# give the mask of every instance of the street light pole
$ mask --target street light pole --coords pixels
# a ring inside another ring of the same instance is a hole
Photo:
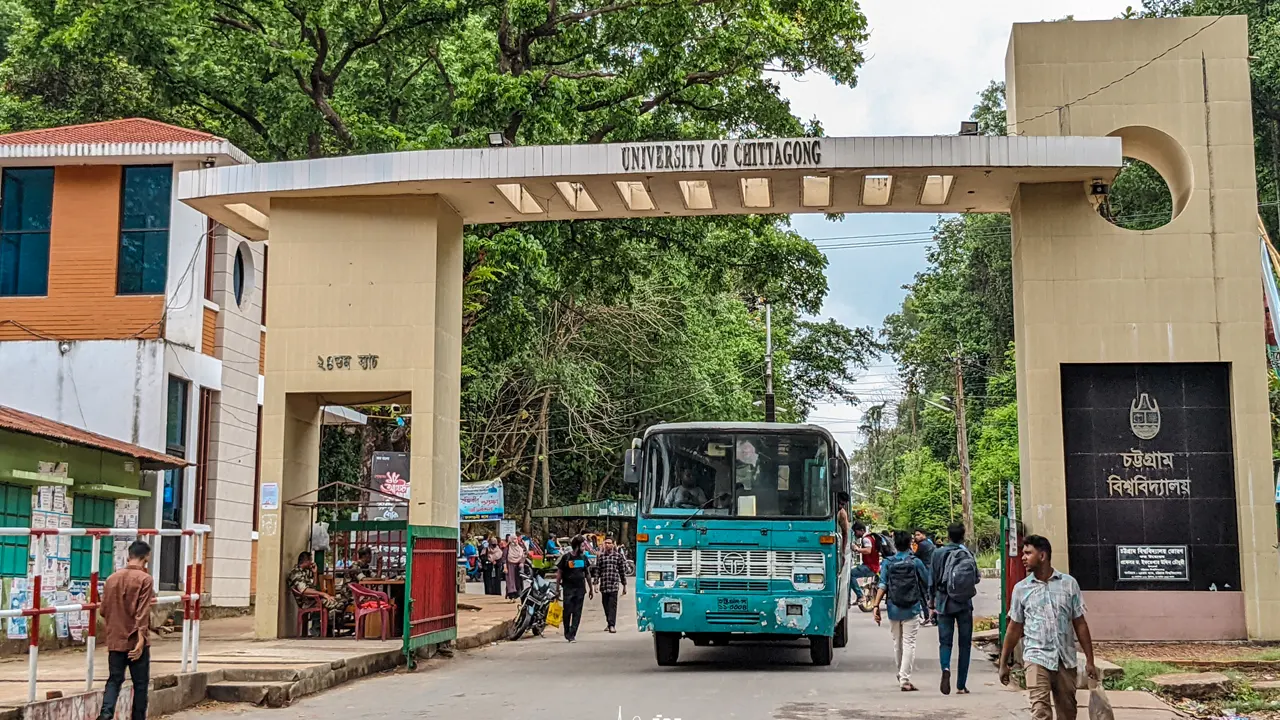
[[[771,307],[769,303],[765,303],[766,322],[765,389],[765,422],[776,422],[776,411],[773,384],[773,356],[771,330]]]
[[[962,485],[962,513],[967,538],[970,542],[974,542],[974,532],[972,506],[972,491],[966,425],[962,365],[958,351],[954,360],[956,389],[955,414],[957,433],[957,450],[959,459]]]

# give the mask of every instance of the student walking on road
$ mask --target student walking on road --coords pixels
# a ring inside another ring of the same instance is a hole
[[[911,682],[911,675],[914,670],[916,638],[920,625],[928,583],[928,572],[922,562],[910,552],[911,535],[905,531],[895,531],[893,535],[894,546],[899,549],[895,555],[885,559],[881,565],[879,588],[877,592],[874,618],[878,625],[881,621],[880,601],[887,598],[887,606],[898,667],[898,681],[902,691],[907,692],[918,690]]]
[[[602,550],[594,568],[607,624],[607,632],[616,633],[616,623],[619,594],[625,595],[627,591],[625,576],[625,556],[615,548],[613,537],[608,537],[603,541]]]
[[[923,564],[930,574],[930,585],[935,581],[932,576],[932,557],[935,551],[936,547],[922,528],[917,528],[913,534],[913,542],[914,554]],[[936,626],[934,602],[933,596],[930,592],[925,599],[925,607],[922,619],[922,627]]]
[[[571,540],[569,552],[562,555],[557,563],[557,581],[562,590],[564,607],[563,628],[564,636],[569,643],[576,642],[576,634],[581,620],[585,596],[594,598],[594,592],[588,579],[590,562],[583,548],[584,538],[581,534]]]
[[[976,559],[964,544],[965,526],[956,522],[948,527],[949,544],[933,552],[931,562],[931,596],[936,612],[936,622],[939,629],[940,663],[942,670],[940,690],[945,696],[951,693],[951,662],[954,639],[958,644],[959,656],[956,674],[956,690],[958,694],[968,694],[967,681],[971,653],[973,622],[973,598],[976,594],[976,586],[980,580]]]
[[[1085,609],[1079,585],[1070,575],[1056,571],[1051,564],[1052,547],[1049,541],[1042,536],[1030,535],[1023,540],[1021,557],[1029,575],[1012,590],[1008,627],[999,662],[1001,683],[1008,684],[1010,677],[1010,660],[1017,643],[1023,640],[1023,661],[1033,720],[1053,720],[1056,714],[1057,720],[1074,720],[1077,716],[1076,689],[1076,642],[1077,638],[1086,659],[1086,672],[1089,678],[1098,681],[1091,636],[1085,617]]]
[[[133,697],[131,720],[144,720],[147,716],[149,681],[149,638],[151,605],[154,597],[153,580],[147,569],[151,550],[148,544],[139,540],[129,545],[127,566],[110,575],[105,584],[101,608],[105,624],[105,637],[108,650],[109,673],[98,720],[111,720],[115,715],[117,700],[123,684],[126,668],[133,684]]]

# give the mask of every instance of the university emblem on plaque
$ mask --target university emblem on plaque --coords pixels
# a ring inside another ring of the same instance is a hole
[[[1161,416],[1158,403],[1149,397],[1147,393],[1141,393],[1139,397],[1135,398],[1131,404],[1130,415],[1130,423],[1131,429],[1135,436],[1143,440],[1151,440],[1158,434],[1161,428]]]

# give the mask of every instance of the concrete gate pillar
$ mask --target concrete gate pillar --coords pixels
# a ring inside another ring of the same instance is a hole
[[[282,582],[298,553],[308,547],[310,512],[284,503],[318,486],[321,407],[328,404],[397,403],[412,405],[409,524],[456,528],[461,354],[462,277],[462,222],[456,212],[436,196],[277,198],[271,201],[271,301],[269,305],[261,483],[279,483],[280,510],[263,510],[260,519],[256,633],[262,639],[292,634],[293,603]]]
[[[1152,164],[1169,184],[1175,205],[1172,223],[1141,233],[1114,226],[1091,207],[1088,183],[1021,184],[1013,206],[1013,255],[1023,518],[1027,532],[1045,535],[1055,544],[1054,565],[1082,580],[1096,639],[1280,639],[1280,600],[1265,358],[1246,19],[1239,16],[1131,21],[1037,23],[1014,26],[1006,61],[1010,133],[1037,136],[1120,136],[1127,156]],[[1137,582],[1118,576],[1121,547],[1188,545],[1190,580]],[[1137,74],[1089,96],[1094,91],[1134,70]],[[1157,453],[1139,462],[1130,450]],[[1160,408],[1154,412],[1142,403],[1143,393]]]

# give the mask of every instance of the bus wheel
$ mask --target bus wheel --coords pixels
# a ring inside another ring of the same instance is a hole
[[[690,635],[693,644],[697,647],[705,647],[712,644],[712,638],[702,634]]]
[[[839,622],[836,627],[833,639],[833,648],[843,648],[847,646],[848,638],[847,617]]]
[[[812,663],[816,666],[829,666],[833,658],[833,638],[829,636],[810,636],[810,651]]]
[[[659,666],[672,666],[678,663],[679,652],[680,634],[668,632],[654,632],[654,645],[656,661]]]

